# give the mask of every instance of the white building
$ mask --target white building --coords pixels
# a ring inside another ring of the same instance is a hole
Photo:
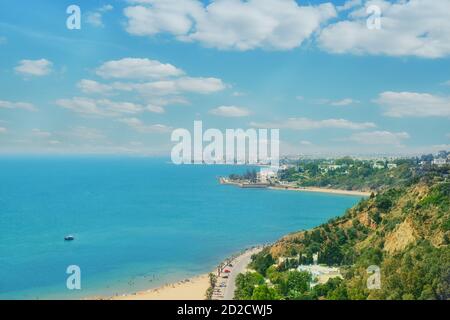
[[[389,170],[397,168],[397,164],[393,163],[390,163],[387,165],[388,169],[391,169]]]
[[[264,168],[261,168],[259,173],[258,174],[258,180],[263,183],[267,183],[271,180],[273,180],[277,178],[278,177],[278,173],[276,169],[272,168],[262,167]]]
[[[313,281],[310,286],[313,287],[318,284],[322,284],[327,282],[329,279],[338,277],[342,278],[339,268],[334,267],[330,267],[318,265],[301,265],[296,269],[300,272],[310,272],[313,278]]]
[[[447,164],[447,159],[443,158],[437,158],[439,159],[434,159],[432,163],[433,165],[442,166]]]

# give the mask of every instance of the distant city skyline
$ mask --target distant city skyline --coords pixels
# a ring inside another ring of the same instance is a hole
[[[373,1],[217,0],[210,1],[188,0],[182,1],[168,0],[59,1],[39,0],[24,4],[20,1],[5,0],[0,3],[0,154],[84,154],[143,155],[169,157],[172,148],[171,133],[178,128],[192,130],[194,121],[202,121],[205,128],[229,129],[252,128],[280,129],[281,155],[343,156],[348,155],[417,155],[450,149],[450,0]],[[76,4],[81,10],[81,30],[71,30],[66,27],[67,8]],[[373,13],[366,11],[372,5],[381,10],[380,29],[370,29],[367,24]]]

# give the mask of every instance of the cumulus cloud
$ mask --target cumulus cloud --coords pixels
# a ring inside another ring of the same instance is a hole
[[[353,8],[362,5],[362,0],[347,0],[343,5],[339,6],[336,7],[338,11],[345,11]]]
[[[119,116],[125,114],[136,114],[141,112],[146,109],[141,105],[129,102],[117,102],[106,99],[94,99],[79,97],[75,97],[71,99],[61,99],[56,101],[56,104],[61,107],[84,115],[94,116],[109,117],[114,117]]]
[[[165,109],[161,106],[157,105],[151,105],[151,104],[146,107],[148,111],[159,114],[165,113]]]
[[[128,20],[126,29],[130,34],[140,36],[152,36],[162,33],[168,33],[182,41],[196,41],[208,47],[229,50],[249,50],[257,48],[280,50],[288,50],[299,46],[320,28],[321,24],[336,16],[335,7],[330,3],[300,6],[295,0],[250,0],[246,1],[236,0],[216,0],[205,4],[198,0],[186,0],[181,2],[176,0],[139,0],[130,2],[134,5],[125,8],[124,13]]]
[[[224,117],[245,117],[251,114],[250,113],[246,108],[243,108],[235,106],[221,106],[214,109],[210,110],[210,114],[217,116]]]
[[[78,87],[83,93],[90,94],[94,93],[95,94],[103,94],[111,92],[113,89],[113,87],[109,85],[103,84],[93,80],[83,79],[78,83]]]
[[[156,96],[175,95],[185,93],[210,94],[224,90],[226,86],[221,79],[215,78],[204,78],[183,77],[175,79],[154,81],[150,82],[137,82],[133,83],[127,82],[116,82],[109,84],[103,84],[96,81],[83,79],[77,84],[81,91],[88,94],[93,93],[105,94],[114,91],[123,91],[127,92],[136,91],[145,96]]]
[[[324,50],[333,53],[343,53],[398,56],[416,56],[426,58],[436,58],[445,57],[450,54],[450,2],[446,0],[399,0],[395,1],[375,0],[350,0],[336,7],[331,3],[301,5],[296,0],[214,0],[207,2],[196,0],[135,0],[123,11],[127,20],[126,29],[131,35],[151,37],[160,34],[170,34],[180,41],[198,42],[207,47],[229,50],[250,50],[259,48],[271,50],[287,50],[299,47],[307,40],[312,39]],[[370,30],[367,26],[367,19],[373,16],[373,12],[367,12],[367,8],[374,5],[381,9],[381,30]]]
[[[186,104],[190,103],[181,95],[188,94],[201,94],[203,95],[215,93],[224,90],[229,86],[220,79],[212,77],[191,77],[187,75],[180,69],[170,64],[165,64],[155,60],[136,58],[122,58],[124,59],[108,61],[104,63],[96,69],[96,74],[102,78],[110,80],[109,82],[101,82],[89,79],[83,79],[79,81],[77,85],[82,93],[92,95],[117,95],[121,93],[137,93],[144,102],[143,103],[146,107],[137,106],[136,111],[143,110],[160,114],[165,112],[164,107],[170,104]],[[83,113],[90,114],[105,115],[105,110],[100,110],[98,107],[99,102],[89,98],[81,98],[77,97],[70,101],[64,100],[59,101],[59,105]],[[102,104],[108,104],[104,100]]]
[[[91,141],[102,140],[106,138],[105,134],[103,134],[100,130],[92,128],[90,128],[82,126],[78,126],[71,129],[68,133],[69,136],[72,137],[80,139],[86,141]]]
[[[122,119],[117,120],[127,125],[133,129],[141,133],[166,133],[172,131],[172,128],[165,125],[159,124],[148,125],[143,123],[140,119],[136,118],[126,118]]]
[[[155,60],[135,58],[123,58],[125,59],[109,61],[100,66],[96,71],[96,74],[107,79],[113,78],[132,79],[138,79],[161,78],[173,76],[179,76],[183,74],[183,71],[170,64],[165,64]]]
[[[126,91],[135,90],[144,95],[174,95],[183,93],[187,93],[208,94],[224,90],[226,86],[221,79],[213,78],[198,78],[185,77],[177,79],[133,84],[114,84],[117,89]]]
[[[346,98],[344,99],[330,102],[331,105],[334,106],[346,106],[356,104],[360,103],[358,102],[360,101],[349,98]]]
[[[426,93],[406,92],[393,92],[389,91],[381,93],[375,101],[377,103],[385,109],[385,115],[392,117],[450,117],[450,97],[442,96],[438,96]]]
[[[360,101],[350,98],[346,98],[339,100],[321,99],[317,100],[316,103],[321,104],[325,104],[333,106],[347,106],[356,104],[360,103]]]
[[[416,56],[426,58],[437,58],[444,57],[450,54],[450,0],[417,0],[390,2],[382,0],[371,0],[366,2],[364,7],[358,7],[349,13],[349,20],[343,20],[329,25],[322,30],[318,40],[319,45],[325,50],[334,53],[368,54],[377,55],[402,56]],[[368,30],[367,19],[372,13],[367,13],[366,8],[372,5],[377,5],[381,10],[381,29]]]
[[[342,129],[357,130],[361,130],[370,128],[374,128],[377,126],[371,122],[354,122],[344,119],[337,119],[315,120],[310,119],[306,118],[290,118],[286,120],[278,122],[258,123],[254,122],[251,123],[252,126],[260,128],[277,128],[281,129],[302,130],[307,130],[327,128]]]
[[[1,108],[10,109],[21,109],[29,111],[37,111],[37,109],[33,104],[24,102],[16,102],[6,101],[0,100],[0,110]]]
[[[32,135],[36,137],[43,138],[47,138],[53,135],[50,132],[41,130],[42,129],[32,129]]]
[[[387,131],[375,131],[373,132],[362,132],[353,134],[348,140],[351,141],[356,142],[360,144],[373,145],[395,145],[400,146],[404,140],[411,138],[408,133],[404,132],[395,133]]]
[[[52,65],[53,65],[51,61],[45,59],[42,59],[38,60],[21,60],[18,65],[14,68],[17,73],[29,76],[44,76],[49,74],[52,70]]]
[[[102,27],[104,26],[103,21],[103,14],[114,9],[112,5],[108,4],[101,7],[94,11],[86,13],[86,22],[96,27]]]

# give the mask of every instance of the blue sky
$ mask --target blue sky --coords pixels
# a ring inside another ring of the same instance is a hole
[[[265,0],[243,2],[239,0],[201,1],[195,0],[51,1],[38,0],[30,2],[3,0],[0,5],[0,153],[120,153],[168,155],[172,146],[170,135],[174,128],[192,129],[194,120],[202,120],[205,128],[277,128],[281,129],[282,153],[325,154],[408,154],[450,149],[450,1],[317,1]],[[66,8],[73,3],[81,8],[81,30],[68,30]],[[366,20],[374,17],[365,10],[374,5],[381,11],[381,29],[368,29]]]

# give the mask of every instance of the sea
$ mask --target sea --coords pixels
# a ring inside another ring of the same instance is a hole
[[[291,191],[260,189],[244,189],[219,183],[218,178],[233,173],[243,173],[249,168],[241,166],[173,165],[168,159],[140,157],[74,156],[2,156],[0,160],[0,299],[77,299],[125,294],[156,287],[212,271],[225,258],[252,246],[270,243],[291,232],[312,228],[340,215],[359,201],[361,197]],[[80,269],[80,290],[68,290],[67,281],[71,274],[66,272],[71,265]],[[76,239],[70,242],[63,240],[66,235],[73,235]]]

